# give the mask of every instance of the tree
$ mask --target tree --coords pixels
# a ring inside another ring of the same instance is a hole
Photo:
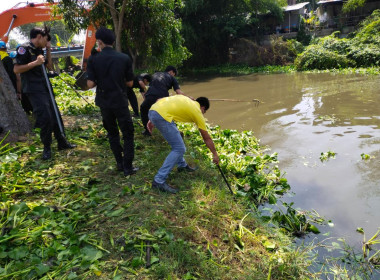
[[[239,37],[243,34],[258,36],[262,26],[264,15],[270,14],[277,18],[281,19],[283,15],[283,11],[281,7],[286,3],[282,0],[186,0],[183,7],[180,12],[183,24],[183,35],[185,39],[185,45],[192,54],[192,58],[187,63],[188,66],[195,66],[200,67],[222,63],[224,63],[228,60],[229,48],[229,41],[235,37]]]
[[[349,0],[345,2],[344,3],[342,9],[342,10],[344,13],[348,13],[355,10],[360,7],[363,7],[365,5],[366,1],[367,0]]]
[[[20,103],[17,99],[16,93],[11,81],[4,67],[2,62],[0,62],[0,125],[4,130],[0,137],[4,137],[5,134],[9,132],[8,140],[16,140],[20,135],[24,135],[31,131],[31,125],[25,113],[22,108]]]
[[[110,27],[114,30],[116,37],[115,45],[117,50],[127,52],[131,55],[135,66],[137,61],[142,65],[149,65],[151,69],[161,68],[168,64],[180,65],[189,55],[188,51],[183,47],[183,39],[180,34],[181,24],[180,19],[176,18],[174,11],[182,2],[178,0],[155,1],[157,0],[99,0],[97,5],[90,7],[85,7],[82,2],[71,0],[63,0],[58,4],[59,11],[62,15],[70,30],[74,31],[77,29],[86,28],[90,23],[97,27],[102,26]]]
[[[69,29],[62,20],[56,20],[58,21],[45,22],[33,23],[27,24],[20,26],[17,28],[21,34],[22,35],[27,38],[29,38],[29,34],[31,29],[37,26],[42,28],[45,24],[51,28],[50,34],[52,34],[51,42],[53,46],[62,45],[66,45],[70,43],[71,43],[72,39],[75,34],[75,33],[70,30]]]

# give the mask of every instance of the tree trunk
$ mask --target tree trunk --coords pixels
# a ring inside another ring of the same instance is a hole
[[[115,43],[115,49],[120,52],[121,52],[122,48],[121,43],[121,35],[122,27],[127,0],[123,0],[121,9],[119,12],[115,7],[115,0],[107,0],[107,4],[106,2],[103,1],[103,3],[106,3],[106,5],[110,8],[110,12],[112,17],[113,22],[115,31],[116,42]]]
[[[131,55],[132,63],[132,67],[133,71],[134,71],[136,67],[136,63],[137,53],[136,54],[134,53],[132,48],[129,47],[128,49],[129,51],[130,57]]]
[[[31,131],[31,125],[26,114],[22,108],[20,103],[17,99],[16,93],[8,74],[5,70],[3,63],[0,63],[0,125],[4,130],[0,135],[0,140],[9,132],[7,140],[12,141],[16,141],[18,137],[26,134]]]

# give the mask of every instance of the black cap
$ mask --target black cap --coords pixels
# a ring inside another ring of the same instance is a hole
[[[108,45],[112,45],[115,41],[115,35],[113,31],[104,27],[100,27],[96,32],[95,34],[95,38],[102,41],[104,44]]]

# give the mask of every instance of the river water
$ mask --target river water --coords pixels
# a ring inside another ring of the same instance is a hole
[[[285,173],[294,195],[281,198],[286,202],[294,202],[294,207],[309,210],[315,209],[321,216],[333,221],[335,226],[323,228],[323,232],[330,232],[332,237],[344,237],[349,244],[359,248],[363,237],[355,231],[359,227],[363,228],[367,237],[371,237],[380,226],[380,76],[350,75],[323,73],[314,74],[296,73],[294,74],[256,74],[233,77],[186,78],[182,83],[182,88],[185,93],[194,97],[205,96],[211,99],[230,99],[247,100],[257,99],[261,101],[258,107],[252,102],[211,101],[211,106],[205,116],[211,124],[217,124],[224,128],[240,130],[252,130],[262,145],[269,145],[272,152],[278,152],[279,168]],[[322,162],[319,156],[329,151],[336,153],[335,158]],[[363,160],[361,154],[368,154],[371,159]]]

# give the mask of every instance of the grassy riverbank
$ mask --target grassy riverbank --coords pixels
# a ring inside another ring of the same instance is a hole
[[[53,145],[54,157],[49,161],[41,161],[41,145],[37,136],[30,135],[26,141],[10,145],[2,144],[0,150],[1,162],[1,198],[0,279],[299,279],[312,275],[307,270],[310,264],[309,251],[296,248],[290,237],[277,227],[264,222],[255,210],[256,204],[274,198],[275,193],[282,193],[288,186],[275,166],[276,155],[267,155],[267,150],[259,146],[255,137],[249,132],[243,133],[215,128],[211,130],[222,159],[221,166],[232,184],[235,192],[240,192],[240,198],[233,197],[229,192],[220,174],[213,164],[198,132],[191,126],[181,126],[188,149],[186,156],[189,163],[200,167],[195,174],[172,172],[170,182],[181,191],[175,196],[151,190],[152,178],[169,151],[169,147],[156,130],[152,138],[143,138],[140,120],[135,120],[136,150],[135,164],[141,168],[136,175],[126,178],[116,170],[114,160],[107,141],[98,110],[87,105],[61,84],[56,86],[56,92],[62,93],[57,99],[64,113],[68,139],[79,146],[75,150],[57,151]],[[248,166],[247,162],[251,162],[252,177],[243,176]],[[256,185],[246,180],[257,180]],[[236,174],[241,174],[241,178],[235,178]]]
[[[259,67],[251,67],[247,65],[237,64],[225,64],[216,66],[199,69],[185,69],[181,71],[181,74],[187,76],[198,75],[217,75],[224,76],[245,75],[257,73],[268,74],[291,73],[301,72],[304,73],[327,73],[350,74],[355,74],[380,75],[380,67],[356,68],[329,69],[325,70],[319,70],[297,71],[294,65],[280,66],[274,66],[270,65]]]
[[[75,150],[59,151],[53,148],[53,160],[41,161],[41,145],[37,136],[31,135],[25,141],[10,145],[0,144],[1,171],[0,176],[1,196],[0,279],[308,279],[319,278],[320,274],[309,272],[316,268],[312,246],[298,248],[293,241],[292,234],[301,235],[307,232],[319,232],[309,217],[288,205],[286,213],[279,210],[266,217],[257,207],[266,201],[275,205],[278,198],[290,188],[277,165],[277,156],[259,144],[253,133],[209,128],[221,158],[221,166],[236,195],[231,195],[221,175],[212,163],[210,155],[196,129],[190,125],[179,125],[180,130],[184,132],[187,149],[186,158],[191,165],[200,167],[195,174],[184,174],[173,171],[168,181],[181,191],[176,195],[157,192],[151,189],[152,178],[169,151],[168,145],[156,130],[152,138],[144,138],[141,134],[142,128],[139,120],[135,120],[135,163],[140,169],[136,175],[127,178],[117,171],[101,121],[99,111],[79,98],[61,82],[54,83],[70,141],[78,145]],[[83,92],[89,99],[93,104],[93,92]],[[337,273],[344,273],[344,267],[335,266]]]

